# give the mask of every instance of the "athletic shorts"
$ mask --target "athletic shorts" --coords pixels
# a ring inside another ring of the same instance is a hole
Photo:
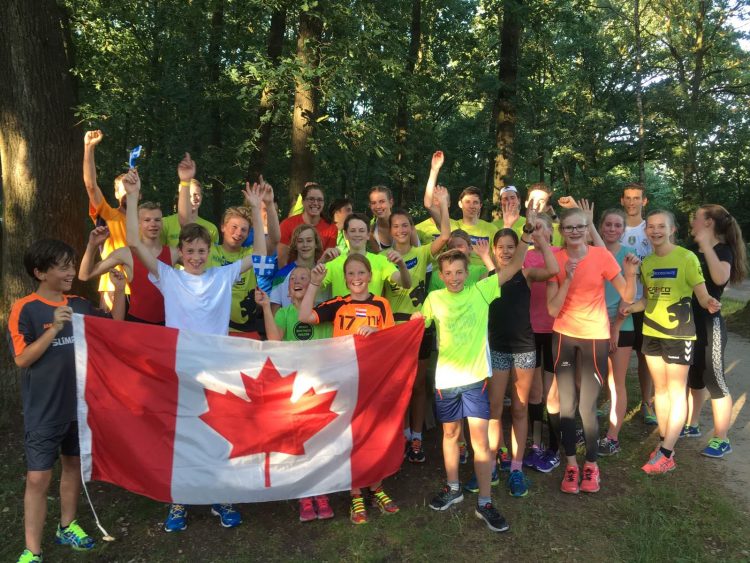
[[[436,348],[436,334],[434,324],[432,324],[424,330],[423,337],[420,346],[418,360],[425,360],[429,359],[432,353]]]
[[[704,328],[697,326],[698,337],[695,350],[695,360],[689,371],[688,384],[691,389],[707,389],[712,399],[720,399],[730,394],[726,381],[725,364],[725,352],[728,336],[724,319],[720,315],[715,317],[707,317],[702,321],[696,318],[696,323],[704,322]]]
[[[635,331],[620,331],[618,338],[618,347],[622,348],[625,347],[633,347],[635,343]]]
[[[490,405],[487,388],[487,379],[477,383],[454,388],[436,389],[435,393],[436,403],[436,417],[440,423],[457,421],[467,417],[489,420],[490,416]]]
[[[33,430],[25,432],[24,446],[28,471],[43,471],[52,469],[59,455],[74,456],[80,456],[77,421]]]
[[[534,333],[536,349],[535,367],[540,367],[543,362],[545,372],[554,373],[554,361],[552,351],[552,333]]]
[[[633,320],[634,330],[634,339],[633,348],[637,351],[642,350],[643,338],[643,325],[644,313],[643,311],[634,313],[631,314]]]
[[[694,359],[695,345],[695,341],[691,340],[686,340],[668,339],[648,336],[644,335],[641,351],[646,356],[660,356],[666,364],[692,365]]]
[[[491,350],[491,359],[492,369],[508,371],[513,367],[525,369],[532,369],[536,367],[536,351],[518,352],[500,352]]]

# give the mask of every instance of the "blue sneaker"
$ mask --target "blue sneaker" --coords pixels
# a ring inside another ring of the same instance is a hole
[[[479,489],[478,481],[475,473],[464,485],[464,490],[468,492],[474,493],[478,493]],[[500,481],[497,466],[493,471],[491,477],[491,486],[497,486]]]
[[[225,528],[232,528],[240,525],[242,521],[241,514],[236,510],[234,508],[232,504],[214,504],[211,508],[211,514],[220,518],[221,526]]]
[[[169,512],[164,524],[164,530],[169,533],[173,532],[184,531],[187,527],[187,521],[186,523],[187,511],[186,506],[181,504],[171,504],[169,507]]]
[[[68,545],[77,551],[89,551],[95,547],[95,542],[80,526],[75,519],[74,520],[66,527],[62,529],[58,523],[55,539],[55,543],[61,545]]]
[[[560,458],[558,453],[551,449],[548,449],[543,452],[541,456],[537,461],[535,469],[543,473],[549,473],[560,465]]]
[[[528,453],[523,460],[523,466],[531,468],[536,469],[538,463],[543,456],[543,451],[537,446],[531,446]]]
[[[732,453],[732,449],[729,440],[724,440],[714,437],[709,442],[705,449],[701,453],[705,456],[713,458],[722,458],[726,454]]]
[[[522,497],[527,496],[529,484],[528,480],[521,470],[515,470],[510,473],[507,483],[510,495],[514,497]]]
[[[467,448],[465,442],[459,442],[459,463],[462,464],[467,464],[468,462],[468,457],[469,457]]]
[[[643,420],[646,425],[657,425],[658,422],[653,406],[642,402],[641,405],[641,412]]]
[[[681,431],[679,436],[681,437],[694,438],[701,437],[702,433],[698,425],[695,426],[685,425]]]

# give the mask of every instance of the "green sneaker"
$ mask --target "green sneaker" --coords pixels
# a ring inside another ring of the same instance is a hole
[[[44,560],[41,554],[35,556],[29,549],[25,549],[19,558],[17,563],[40,563]]]
[[[56,532],[55,543],[61,545],[70,545],[75,551],[89,551],[95,547],[95,540],[87,534],[80,526],[75,519],[65,528],[61,528],[59,524]]]

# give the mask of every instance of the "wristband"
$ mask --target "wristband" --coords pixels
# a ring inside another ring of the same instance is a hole
[[[190,186],[190,182],[188,181],[180,181],[179,184],[180,187],[186,187]]]
[[[523,233],[528,234],[529,234],[533,233],[535,229],[533,225],[529,225],[527,222],[522,228]]]
[[[526,244],[527,245],[531,245],[532,243],[532,241],[528,241],[524,239],[522,238],[524,237],[520,237],[520,241]]]

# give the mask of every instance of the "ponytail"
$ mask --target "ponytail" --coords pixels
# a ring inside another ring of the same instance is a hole
[[[730,280],[731,283],[738,283],[745,279],[748,272],[748,265],[746,247],[743,238],[741,230],[736,220],[723,206],[715,204],[707,204],[700,207],[703,211],[706,218],[712,219],[714,223],[714,231],[717,237],[721,239],[731,248],[733,255],[733,260],[731,265]]]

